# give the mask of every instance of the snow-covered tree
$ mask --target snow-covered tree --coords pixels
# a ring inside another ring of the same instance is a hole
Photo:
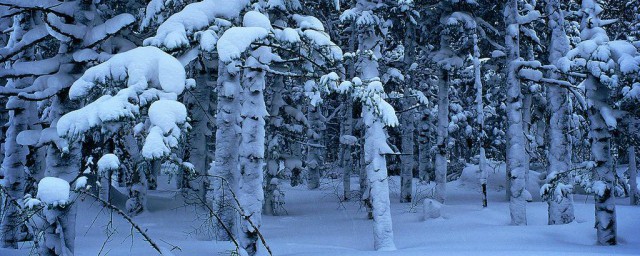
[[[543,197],[545,197],[549,205],[549,224],[565,224],[574,221],[573,197],[572,199],[573,178],[571,174],[572,164],[571,143],[569,129],[571,106],[568,89],[557,85],[551,85],[547,90],[547,95],[550,115],[549,126],[549,149],[548,158],[549,163],[545,189]],[[570,46],[568,37],[565,31],[566,26],[563,9],[560,1],[552,0],[546,1],[546,11],[550,20],[548,24],[550,32],[549,62],[553,65],[569,51]],[[560,75],[552,70],[548,77],[552,79],[559,79]]]
[[[615,104],[622,98],[631,96],[622,94],[624,86],[621,84],[626,76],[636,76],[640,70],[640,57],[635,47],[627,41],[610,41],[604,26],[613,22],[612,20],[601,20],[600,15],[603,10],[598,2],[591,0],[583,0],[581,6],[582,19],[581,24],[580,43],[556,63],[562,72],[568,72],[575,69],[582,70],[586,73],[586,78],[582,83],[586,92],[586,104],[589,121],[589,139],[591,143],[591,153],[592,161],[590,165],[594,171],[593,180],[589,189],[595,193],[595,212],[598,243],[602,245],[617,245],[617,230],[615,200],[615,182],[614,159],[611,148],[612,133],[618,129],[618,119],[621,112],[615,109]]]

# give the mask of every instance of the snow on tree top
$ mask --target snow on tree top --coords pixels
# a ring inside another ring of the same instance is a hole
[[[44,202],[44,203],[53,205],[64,204],[68,202],[70,191],[70,184],[66,181],[62,179],[54,177],[43,177],[38,184],[37,198]]]
[[[98,84],[105,84],[107,80],[126,81],[127,86],[133,88],[136,92],[140,92],[148,88],[150,81],[154,85],[159,86],[163,91],[181,94],[185,88],[186,82],[186,74],[182,65],[177,59],[155,47],[141,47],[116,55],[107,61],[96,66],[89,68],[80,79],[72,84],[69,94],[71,99],[77,99],[87,96],[94,87]]]
[[[270,21],[268,17],[261,13],[256,11],[249,11],[244,15],[243,20],[243,26],[248,27],[260,27],[269,30],[273,29]]]
[[[302,15],[294,14],[292,18],[296,21],[298,27],[303,30],[310,29],[316,30],[319,31],[325,31],[325,29],[321,21],[315,17],[311,16],[306,16]]]
[[[120,164],[120,162],[118,158],[115,154],[105,154],[98,160],[97,164],[98,168],[100,171],[111,170],[115,170],[119,168]]]
[[[242,9],[250,2],[247,0],[236,0],[232,1],[224,0],[204,0],[204,1],[193,3],[188,5],[181,11],[171,16],[163,23],[159,27],[155,36],[144,40],[144,45],[149,45],[166,48],[170,50],[188,46],[190,41],[188,37],[196,31],[205,29],[218,18],[233,19],[237,17]]]
[[[222,35],[218,41],[217,48],[220,60],[224,62],[228,62],[240,58],[241,54],[249,48],[252,43],[266,38],[269,32],[265,29],[261,27],[234,27],[229,29]]]

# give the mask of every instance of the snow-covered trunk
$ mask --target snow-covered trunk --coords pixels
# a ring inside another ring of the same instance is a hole
[[[629,158],[629,176],[630,182],[629,180],[630,190],[629,192],[630,196],[630,205],[638,205],[640,202],[638,193],[637,180],[637,170],[636,159],[635,148],[634,146],[630,146],[628,150]]]
[[[20,145],[17,141],[18,134],[27,129],[29,117],[28,103],[15,97],[10,97],[5,108],[9,111],[9,118],[8,127],[5,140],[5,152],[2,167],[5,176],[3,185],[6,189],[7,195],[4,195],[5,199],[0,226],[0,231],[2,231],[2,247],[17,249],[20,236],[22,223],[20,214],[16,205],[8,201],[15,200],[19,203],[24,196],[25,182],[25,169],[26,160],[29,149],[25,146]]]
[[[483,87],[481,76],[480,55],[480,50],[478,44],[478,34],[473,34],[474,50],[473,56],[474,78],[474,86],[476,90],[475,100],[476,106],[476,121],[479,127],[478,145],[479,149],[479,164],[480,182],[483,196],[482,201],[483,207],[487,207],[488,203],[487,196],[487,186],[488,170],[486,164],[485,141],[484,120]]]
[[[570,109],[569,95],[567,89],[557,86],[550,86],[547,91],[548,106],[550,114],[549,131],[548,169],[546,182],[554,182],[556,186],[573,186],[573,178],[570,174],[572,151],[569,128],[570,118]],[[568,52],[569,48],[569,41],[564,29],[565,25],[564,16],[559,0],[547,0],[547,10],[550,20],[548,24],[551,34],[549,50],[549,63],[554,64]],[[564,224],[572,222],[574,218],[573,196],[568,190],[564,190],[563,193],[555,193],[548,201],[548,224]],[[549,72],[550,79],[558,79],[561,77],[555,72]]]
[[[389,189],[385,156],[381,154],[383,145],[387,147],[386,142],[386,137],[383,123],[374,116],[372,109],[366,108],[364,116],[373,119],[372,123],[368,124],[365,134],[365,158],[368,182],[369,182],[371,203],[374,222],[374,249],[384,251],[395,250],[394,238],[392,224],[389,195]]]
[[[209,161],[207,147],[211,133],[210,129],[208,111],[209,113],[210,91],[213,89],[208,85],[209,79],[207,72],[196,77],[196,86],[191,95],[193,96],[191,100],[194,101],[192,112],[190,113],[192,129],[189,134],[189,157],[188,161],[193,165],[196,177],[189,179],[189,187],[202,202],[206,202],[206,192],[208,185],[207,173]]]
[[[45,240],[40,242],[40,255],[73,255],[75,247],[75,241],[77,204],[72,203],[64,207],[59,206],[48,209],[44,212],[46,223],[41,227],[44,231],[43,238]],[[81,166],[82,155],[81,142],[75,140],[61,149],[56,145],[49,145],[46,157],[46,165],[45,176],[59,178],[71,183],[78,176]],[[65,96],[59,96],[53,100],[52,108],[58,109],[60,113],[67,113],[71,110],[78,109],[77,105]],[[77,196],[72,192],[69,200],[74,200]],[[50,125],[56,128],[57,119]]]
[[[395,250],[394,238],[392,224],[389,194],[389,189],[387,168],[386,164],[385,153],[391,153],[391,150],[387,144],[384,125],[380,117],[375,115],[373,106],[369,106],[363,103],[362,107],[365,130],[364,155],[364,159],[367,181],[368,200],[371,206],[371,212],[374,222],[374,246],[375,250],[384,251]],[[383,41],[381,37],[377,35],[374,28],[371,27],[360,36],[359,47],[361,52],[371,51],[375,56],[362,56],[360,60],[360,78],[364,81],[371,83],[373,79],[379,79],[379,66],[377,59],[381,56],[380,49]]]
[[[449,116],[449,82],[448,71],[440,68],[440,73],[438,85],[438,111],[437,134],[435,168],[435,180],[436,184],[434,196],[434,199],[441,203],[444,203],[446,198],[446,182],[448,165],[447,162],[448,138]]]
[[[221,222],[215,222],[215,236],[217,240],[222,240],[226,241],[231,239],[222,226],[224,225],[231,230],[236,230],[237,225],[236,222],[237,216],[230,190],[237,191],[239,174],[238,173],[238,147],[240,140],[238,133],[240,128],[238,124],[240,113],[240,100],[239,102],[241,84],[240,79],[240,72],[230,72],[227,65],[221,62],[220,63],[217,85],[218,98],[216,119],[215,152],[215,162],[213,168],[213,175],[217,177],[212,177],[213,201],[213,209],[220,216]],[[231,62],[229,67],[234,67],[237,63]]]
[[[400,202],[404,203],[412,201],[413,182],[414,158],[414,142],[415,122],[414,124],[415,112],[412,110],[402,112],[401,118],[402,136],[401,146],[402,144],[401,167],[401,193]],[[412,24],[408,23],[405,35],[405,49],[409,49],[405,52],[404,59],[404,64],[407,71],[410,70],[415,58],[414,41],[415,31]],[[413,88],[413,79],[412,74],[409,74],[405,80],[404,90],[406,94]],[[404,110],[412,108],[415,102],[410,98],[405,98],[403,102],[403,106]]]
[[[342,144],[340,148],[341,152],[341,166],[343,170],[343,200],[348,201],[351,197],[351,176],[353,169],[353,145]],[[345,107],[343,109],[341,125],[341,139],[345,136],[353,136],[353,103],[348,100],[343,103]]]
[[[309,106],[307,116],[310,127],[308,134],[307,157],[308,183],[307,185],[309,189],[316,189],[320,187],[321,168],[323,161],[322,150],[320,146],[321,145],[322,131],[324,128],[324,117],[322,116],[321,107],[319,106]]]
[[[0,220],[1,242],[0,246],[4,248],[12,248],[17,249],[19,241],[24,240],[24,232],[21,230],[24,225],[17,206],[10,200],[21,204],[27,183],[27,176],[25,172],[29,150],[27,146],[19,145],[18,138],[19,133],[28,129],[30,121],[34,119],[33,115],[37,115],[34,105],[30,102],[23,101],[17,97],[9,97],[6,102],[5,109],[8,113],[7,130],[4,138],[2,166],[0,172],[4,172],[0,176],[4,175],[3,185],[6,189],[6,193],[0,193],[3,199],[0,208]],[[8,39],[6,47],[10,48],[20,43],[24,36],[32,28],[31,16],[29,12],[22,14],[17,14],[13,16],[13,24],[11,33]],[[14,80],[5,80],[4,87],[18,89],[28,86],[20,79]],[[32,57],[32,51],[28,51],[17,55],[13,57],[14,62],[19,62],[22,57]],[[10,68],[9,62],[3,68]]]
[[[526,160],[525,142],[522,119],[522,109],[523,105],[520,81],[517,76],[517,62],[520,61],[519,48],[519,40],[518,7],[518,0],[508,0],[505,6],[504,12],[505,24],[507,25],[505,39],[505,46],[508,50],[507,57],[507,89],[506,101],[507,123],[507,142],[506,163],[507,177],[510,181],[510,205],[511,223],[514,225],[527,225],[526,212],[525,181],[526,170],[524,165]]]
[[[608,116],[604,116],[601,109],[609,108],[610,104],[610,90],[607,86],[602,84],[598,79],[589,73],[584,83],[589,106],[587,113],[589,118],[590,124],[589,138],[591,142],[591,152],[595,166],[595,182],[594,186],[595,194],[595,212],[598,243],[602,245],[615,245],[617,242],[616,234],[617,230],[615,204],[614,188],[615,176],[613,166],[613,160],[610,147],[612,134],[604,118],[613,118]]]
[[[241,229],[241,234],[239,238],[240,246],[250,255],[254,255],[257,250],[257,230],[248,222],[251,221],[256,228],[261,226],[262,208],[264,196],[263,187],[263,171],[265,148],[265,118],[268,114],[266,108],[263,92],[266,81],[266,66],[258,60],[264,54],[270,54],[268,48],[262,47],[253,51],[245,64],[249,68],[245,70],[245,76],[242,83],[243,89],[243,100],[241,108],[241,142],[239,150],[239,157],[240,177],[238,196],[244,212]]]

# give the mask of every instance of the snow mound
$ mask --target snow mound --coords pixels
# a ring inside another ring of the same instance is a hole
[[[424,199],[423,204],[423,220],[434,219],[441,217],[441,214],[442,204],[437,201],[430,199]]]
[[[38,184],[37,198],[43,202],[47,204],[54,205],[65,204],[69,201],[70,188],[70,184],[66,181],[62,179],[54,177],[43,177]]]

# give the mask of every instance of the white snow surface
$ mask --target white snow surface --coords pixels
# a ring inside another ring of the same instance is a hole
[[[476,183],[468,183],[461,180],[448,183],[447,202],[441,209],[441,218],[422,221],[421,203],[399,203],[400,180],[397,176],[390,177],[392,213],[397,251],[389,252],[377,252],[373,250],[372,222],[366,216],[366,212],[357,200],[340,203],[336,201],[335,191],[342,191],[341,180],[323,179],[320,189],[311,191],[302,186],[293,188],[283,182],[282,189],[285,194],[288,215],[278,216],[264,216],[261,231],[274,254],[281,256],[296,255],[323,256],[327,255],[348,256],[375,255],[398,256],[449,255],[459,256],[476,255],[484,256],[541,255],[557,256],[612,255],[637,255],[640,250],[639,220],[640,207],[629,206],[626,198],[619,199],[616,203],[620,244],[615,246],[597,246],[595,241],[593,196],[575,195],[576,222],[565,225],[547,225],[547,203],[538,201],[527,204],[528,226],[510,226],[508,203],[505,199],[504,183],[498,184],[504,177],[491,172],[488,184],[489,207],[483,210],[480,188]],[[182,196],[175,187],[168,187],[167,176],[159,176],[158,191],[149,191],[148,203],[149,211],[134,217],[134,221],[143,227],[153,239],[167,248],[178,246],[181,250],[172,250],[173,255],[228,255],[234,246],[230,242],[214,241],[193,229],[202,224],[193,208],[185,207]],[[79,235],[76,239],[76,256],[97,255],[105,241],[112,255],[157,255],[137,232],[131,237],[128,223],[105,210],[92,200],[77,201],[82,214],[78,214],[76,230]],[[0,249],[0,255],[27,256],[31,248],[29,243],[17,250]],[[414,180],[417,202],[426,197],[431,186]],[[112,219],[117,231],[108,241],[103,227]],[[358,178],[352,177],[352,189],[358,190]],[[115,198],[126,200],[124,195],[117,194]]]
[[[64,204],[69,200],[70,188],[70,184],[66,181],[62,179],[54,177],[43,177],[38,184],[37,198],[44,202],[44,203],[53,205]]]

